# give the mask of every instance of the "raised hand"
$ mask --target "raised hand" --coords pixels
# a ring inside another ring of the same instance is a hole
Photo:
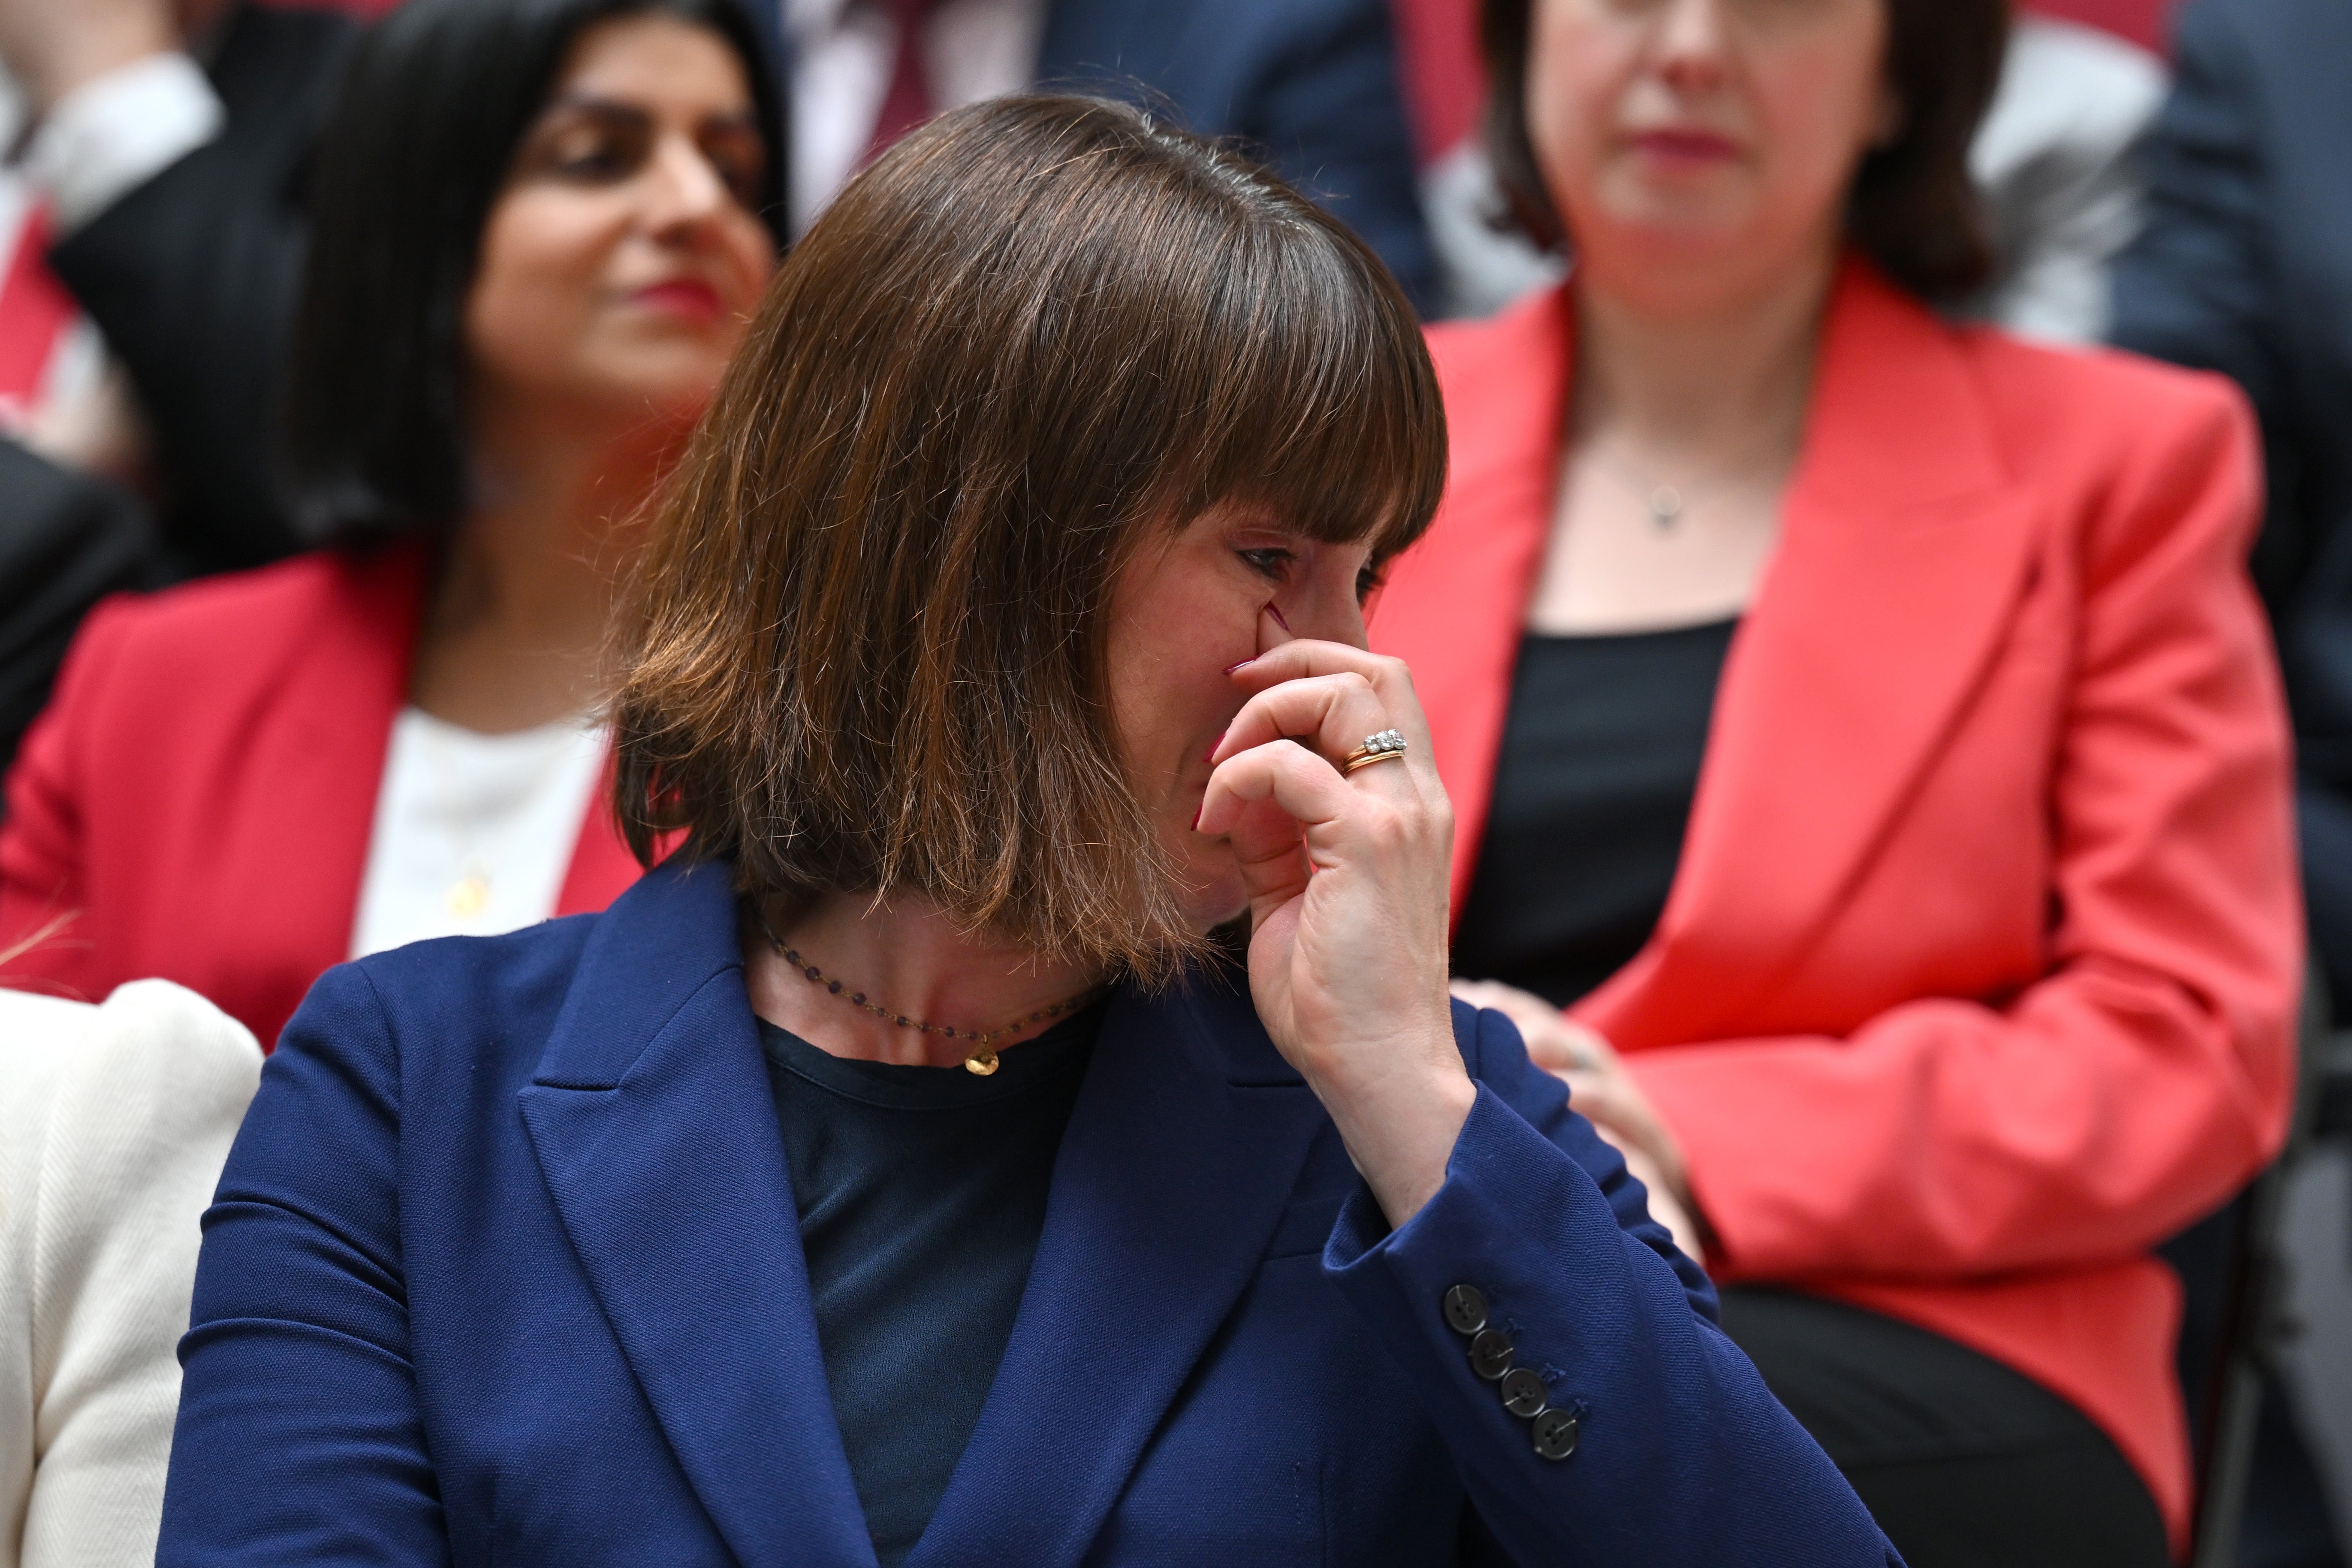
[[[1249,896],[1253,931],[1249,964],[1254,1000],[1273,1040],[1321,1099],[1391,1224],[1402,1225],[1443,1184],[1446,1162],[1475,1094],[1454,1041],[1448,997],[1448,883],[1453,813],[1431,760],[1427,727],[1403,663],[1336,642],[1285,641],[1233,673],[1251,695],[1217,748],[1198,828],[1233,842]],[[1406,739],[1403,753],[1343,773],[1339,763],[1373,735],[1393,729]]]

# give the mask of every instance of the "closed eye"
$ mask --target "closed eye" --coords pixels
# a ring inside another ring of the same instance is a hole
[[[1281,548],[1242,549],[1236,552],[1241,559],[1262,575],[1276,583],[1286,580],[1297,558],[1292,551]]]
[[[1372,594],[1381,587],[1386,580],[1384,572],[1368,561],[1357,574],[1356,592],[1358,604],[1360,607]]]

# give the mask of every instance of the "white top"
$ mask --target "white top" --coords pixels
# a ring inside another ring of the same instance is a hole
[[[48,195],[54,232],[61,237],[84,224],[169,165],[220,133],[226,111],[202,68],[188,56],[174,52],[150,55],[105,73],[68,93],[44,116],[25,152],[21,165],[27,179]]]
[[[181,1375],[174,1350],[189,1321],[200,1222],[261,1070],[261,1051],[249,1033],[193,993],[159,980],[121,986],[101,1007],[0,990],[0,1568],[146,1568],[153,1563]]]
[[[782,0],[793,50],[791,167],[788,193],[793,232],[803,232],[860,164],[872,140],[897,58],[897,29],[887,15],[856,0]],[[1033,79],[1045,17],[1045,0],[942,0],[925,23],[922,51],[932,106],[940,111],[1023,89]]]
[[[370,840],[351,951],[353,958],[441,935],[499,935],[551,916],[607,753],[603,729],[576,719],[496,736],[464,729],[405,706],[394,721]]]
[[[2136,153],[2168,93],[2168,70],[2158,57],[2110,33],[2059,19],[2021,15],[2012,29],[1998,91],[1972,145],[1969,168],[1985,202],[2002,269],[1980,307],[1982,314],[2011,331],[2052,342],[2098,342],[2110,325],[2112,264],[2140,227],[2144,192]]]

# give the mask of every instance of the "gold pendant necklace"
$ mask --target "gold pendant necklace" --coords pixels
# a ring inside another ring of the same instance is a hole
[[[759,918],[762,932],[782,959],[799,972],[811,984],[896,1026],[971,1044],[962,1065],[966,1070],[981,1077],[993,1074],[1002,1063],[992,1042],[1042,1022],[1074,1013],[1104,993],[1108,987],[1101,984],[991,1030],[978,1031],[940,1026],[890,1011],[869,1000],[865,992],[847,990],[842,981],[828,976],[796,952],[780,942],[761,912]]]
[[[464,875],[448,888],[445,895],[445,904],[451,915],[461,920],[470,920],[479,915],[488,901],[490,889],[488,877],[477,860],[469,858]]]

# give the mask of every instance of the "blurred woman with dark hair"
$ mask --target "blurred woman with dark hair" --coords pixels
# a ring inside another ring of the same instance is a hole
[[[1462,826],[1454,848],[1454,965],[1464,996],[1507,1010],[1725,1282],[1725,1326],[1846,1473],[1913,1564],[2161,1565],[2189,1518],[2188,1437],[2173,1357],[2179,1286],[2150,1249],[2231,1196],[2283,1138],[2301,961],[2278,682],[2243,569],[2260,482],[2245,408],[2223,384],[2118,357],[2049,353],[1931,313],[1980,282],[1988,263],[1964,160],[2002,52],[2002,0],[1488,0],[1489,139],[1523,227],[1573,257],[1568,281],[1488,322],[1433,334],[1454,432],[1449,495],[1426,541],[1399,563],[1373,617],[1373,645],[1412,664]]]
[[[315,221],[288,413],[290,476],[299,513],[322,549],[283,564],[105,605],[89,619],[11,776],[0,850],[0,947],[28,941],[7,980],[96,1000],[130,977],[163,976],[197,990],[270,1042],[318,973],[341,960],[430,935],[500,930],[607,903],[637,872],[604,812],[593,809],[609,748],[589,709],[612,585],[646,501],[706,404],[773,266],[779,221],[777,118],[753,32],[730,0],[415,0],[378,25],[352,61],[316,171]]]
[[[934,121],[854,181],[787,258],[650,538],[621,618],[617,803],[639,853],[684,843],[603,914],[368,957],[320,981],[268,1067],[207,1221],[158,1559],[161,1568],[320,1563],[950,1564],[1264,1564],[1888,1568],[1884,1537],[1714,1323],[1706,1280],[1645,1215],[1640,1189],[1501,1019],[1448,1001],[1445,958],[1446,807],[1406,669],[1364,651],[1360,598],[1437,504],[1445,441],[1433,377],[1404,295],[1361,242],[1270,174],[1121,107],[1081,99],[1003,99]]]

